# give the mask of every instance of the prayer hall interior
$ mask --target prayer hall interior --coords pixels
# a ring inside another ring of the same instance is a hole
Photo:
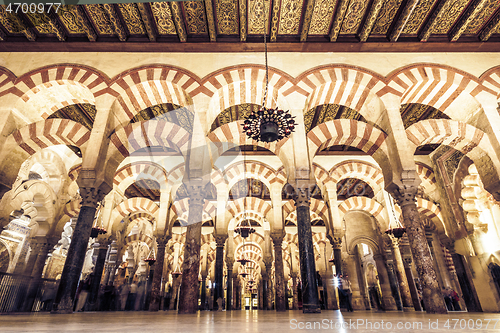
[[[150,311],[175,319],[180,315],[216,311],[296,312],[300,317],[335,310],[369,313],[395,311],[402,313],[500,312],[500,1],[490,0],[204,0],[169,2],[63,5],[51,12],[12,11],[0,5],[0,299],[0,313],[36,312],[80,316],[77,312],[94,312],[97,323],[106,311]],[[283,122],[260,118],[265,110]],[[249,129],[255,118],[261,122]]]

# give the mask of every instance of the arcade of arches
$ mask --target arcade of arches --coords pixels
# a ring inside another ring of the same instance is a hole
[[[101,53],[97,56],[83,53],[33,53],[31,63],[18,53],[2,54],[0,73],[0,107],[4,119],[0,124],[0,274],[2,286],[9,283],[16,288],[0,289],[2,311],[47,311],[67,313],[77,310],[167,310],[182,313],[219,309],[236,310],[253,308],[281,311],[298,308],[306,312],[347,308],[350,301],[354,310],[410,310],[440,313],[456,310],[500,312],[500,135],[500,62],[490,54],[358,54],[348,61],[345,54],[301,54],[271,53],[267,106],[290,110],[298,125],[291,137],[271,144],[249,140],[240,130],[243,117],[261,106],[265,75],[261,53],[233,54],[123,54]],[[401,226],[407,231],[400,238],[394,236]],[[243,238],[242,227],[256,231]]]

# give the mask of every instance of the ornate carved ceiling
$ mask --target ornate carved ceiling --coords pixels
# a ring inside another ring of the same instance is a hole
[[[8,13],[5,6],[0,6],[0,48],[5,51],[6,45],[20,47],[16,42],[34,42],[38,51],[55,47],[62,50],[95,49],[103,50],[103,43],[112,51],[112,42],[123,43],[124,49],[131,50],[130,46],[134,44],[137,50],[159,50],[158,44],[182,45],[188,51],[187,45],[198,45],[191,50],[216,51],[219,44],[230,44],[225,50],[242,51],[261,43],[265,17],[267,23],[266,32],[271,43],[286,43],[283,48],[308,42],[302,50],[329,50],[332,44],[346,43],[367,44],[381,48],[394,47],[389,42],[424,44],[420,42],[448,43],[457,41],[467,43],[500,42],[500,1],[494,0],[270,0],[240,0],[203,0],[199,1],[82,5],[61,6],[57,13]]]

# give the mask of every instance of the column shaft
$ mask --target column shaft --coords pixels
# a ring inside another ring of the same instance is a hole
[[[228,264],[227,275],[227,282],[226,301],[226,310],[228,311],[232,310],[232,292],[233,294],[232,287],[233,289],[232,282],[232,263],[230,266],[231,266],[231,270],[229,267],[229,262]]]
[[[224,247],[225,237],[220,237],[217,241],[216,253],[215,272],[215,293],[213,303],[214,301],[214,310],[223,310],[218,308],[218,300],[224,298],[223,279],[224,254]]]
[[[153,276],[149,308],[149,311],[158,311],[160,307],[161,295],[161,284],[163,272],[164,265],[165,251],[166,243],[168,242],[168,238],[157,238],[157,245],[158,250],[154,267],[155,272]]]
[[[413,307],[411,294],[408,282],[406,275],[404,266],[400,250],[397,242],[393,241],[392,248],[392,252],[394,257],[396,274],[399,284],[400,292],[402,300],[403,307]]]
[[[284,270],[283,263],[282,244],[283,236],[279,237],[274,237],[273,240],[275,255],[275,290],[276,294],[275,303],[275,307],[276,311],[286,311],[286,302],[285,298],[286,296],[285,287]]]
[[[96,261],[94,268],[94,277],[92,281],[91,290],[87,300],[88,307],[90,311],[97,311],[98,307],[97,303],[100,288],[100,284],[104,267],[109,243],[105,242],[100,244]]]
[[[396,303],[393,296],[388,274],[382,255],[378,254],[373,256],[376,263],[376,266],[380,284],[382,296],[382,305],[386,311],[391,310],[397,310]]]
[[[64,266],[53,310],[53,312],[60,313],[72,313],[75,296],[83,265],[96,210],[99,192],[95,189],[87,189],[85,188],[80,190],[83,197],[84,197],[75,228],[72,236],[72,240],[67,253],[67,257]]]
[[[297,214],[297,225],[299,248],[300,264],[302,283],[302,287],[303,313],[320,313],[321,311],[319,301],[316,277],[316,272],[314,250],[313,246],[310,216],[310,193],[309,189],[297,188],[296,190],[295,203]]]

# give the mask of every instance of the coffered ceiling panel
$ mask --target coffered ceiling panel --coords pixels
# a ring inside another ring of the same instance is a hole
[[[330,26],[333,16],[336,4],[337,4],[338,0],[316,0],[314,5],[313,14],[311,22],[309,29],[309,34],[314,35],[327,35],[329,32]]]
[[[150,51],[166,50],[158,44],[170,43],[177,50],[219,51],[218,46],[224,43],[225,50],[233,51],[254,50],[261,46],[265,23],[270,44],[280,44],[280,51],[290,47],[299,47],[303,50],[331,50],[333,45],[351,50],[365,50],[365,46],[371,50],[397,48],[401,51],[427,50],[429,45],[439,45],[441,51],[469,51],[472,42],[477,49],[500,50],[500,1],[495,0],[263,0],[222,0],[203,0],[198,1],[108,4],[76,5],[61,6],[57,15],[6,12],[6,6],[0,6],[0,51],[55,51],[60,50],[115,51],[114,43],[124,44],[119,49],[123,51],[131,50]],[[71,41],[69,48],[64,45]]]

